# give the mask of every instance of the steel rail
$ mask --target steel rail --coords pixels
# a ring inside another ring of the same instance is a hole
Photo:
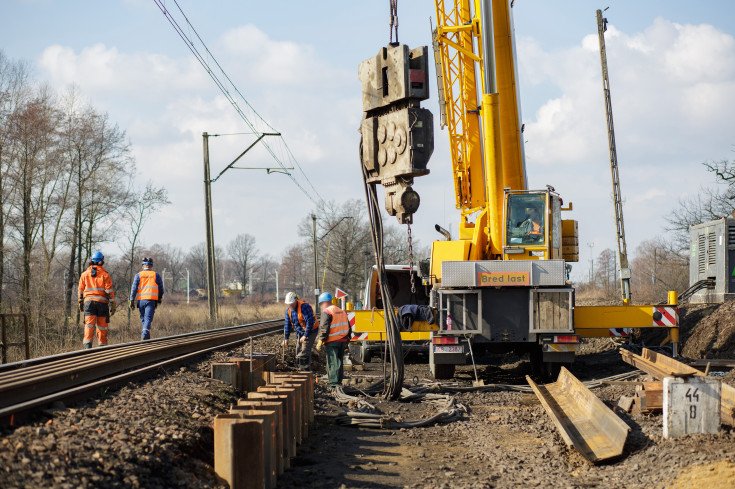
[[[87,365],[92,361],[118,357],[125,355],[158,350],[176,345],[186,344],[204,341],[206,339],[232,335],[233,331],[225,330],[211,330],[202,332],[195,337],[183,338],[174,337],[161,339],[162,341],[155,344],[145,341],[123,344],[124,348],[113,351],[101,349],[83,350],[86,354],[68,359],[47,362],[36,366],[4,373],[0,373],[0,385],[6,378],[21,379],[23,375],[29,376],[41,374],[49,371],[56,370],[64,366],[71,367],[75,365]],[[252,327],[249,325],[245,325],[241,327]]]
[[[257,322],[220,328],[190,332],[142,341],[138,341],[111,345],[94,348],[92,351],[96,352],[113,350],[139,344],[146,343],[151,344],[177,338],[183,338],[200,335],[213,332],[231,330],[241,328],[247,326],[252,326],[271,323],[275,320],[266,320]],[[86,355],[90,353],[90,350],[75,350],[73,351],[25,360],[0,365],[0,373],[10,370],[16,369],[60,359]]]
[[[154,341],[137,342],[118,345],[114,348],[93,349],[54,356],[45,357],[24,367],[17,367],[9,371],[0,372],[0,410],[4,412],[14,406],[29,402],[99,381],[105,383],[105,378],[173,358],[242,343],[260,333],[265,333],[270,330],[277,331],[276,324],[281,320],[273,320],[256,323],[161,338]]]
[[[12,425],[13,415],[57,401],[73,398],[77,399],[91,396],[100,390],[129,382],[146,376],[159,369],[175,366],[192,360],[197,357],[219,349],[235,347],[251,339],[279,332],[280,328],[262,333],[252,335],[227,343],[181,355],[152,364],[92,382],[56,392],[45,396],[35,398],[9,406],[0,409],[0,420],[9,419]]]

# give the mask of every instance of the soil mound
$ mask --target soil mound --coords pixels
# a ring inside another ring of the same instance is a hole
[[[684,345],[681,352],[684,357],[695,359],[702,358],[735,358],[735,302],[727,302],[720,305],[697,310],[691,317],[686,317],[682,323],[682,333],[687,337],[683,340]]]

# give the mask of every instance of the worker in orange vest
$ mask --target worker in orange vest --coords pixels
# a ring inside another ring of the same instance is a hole
[[[543,241],[543,229],[541,221],[541,214],[538,208],[531,208],[530,213],[529,211],[530,229],[527,236],[536,241]]]
[[[327,372],[329,381],[329,386],[333,388],[341,385],[344,377],[343,368],[343,359],[345,347],[352,335],[347,313],[332,303],[332,295],[326,291],[319,296],[319,304],[321,308],[320,324],[316,349],[320,351],[323,345],[326,345]]]
[[[104,257],[101,252],[97,251],[91,257],[89,267],[81,275],[78,288],[78,298],[79,310],[84,313],[85,327],[83,345],[84,349],[92,348],[96,327],[98,346],[107,346],[107,339],[109,323],[109,319],[116,311],[116,305],[112,279],[103,267]]]
[[[284,335],[283,346],[287,348],[290,334],[294,330],[296,333],[296,365],[299,370],[310,370],[311,351],[317,335],[318,323],[316,323],[312,307],[307,303],[299,300],[297,295],[293,292],[287,292],[285,299],[285,303],[288,307],[285,314]]]
[[[153,264],[152,258],[143,258],[142,263],[143,270],[135,275],[131,289],[129,306],[131,310],[135,310],[135,301],[138,300],[138,308],[140,316],[142,329],[141,334],[141,340],[146,340],[150,339],[150,331],[151,325],[157,306],[161,303],[164,293],[164,285],[160,275],[156,272],[152,270]]]

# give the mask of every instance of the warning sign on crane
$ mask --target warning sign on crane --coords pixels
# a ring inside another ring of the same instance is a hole
[[[347,297],[348,294],[342,290],[338,288],[336,288],[335,294],[335,298],[339,299],[343,299]]]

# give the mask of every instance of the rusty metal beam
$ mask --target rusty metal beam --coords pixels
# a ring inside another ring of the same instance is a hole
[[[666,377],[699,376],[706,376],[703,372],[669,357],[644,348],[641,355],[637,355],[629,351],[625,350],[620,351],[623,361],[632,365],[660,380],[662,380]],[[723,383],[721,391],[721,416],[722,422],[735,427],[735,387]]]
[[[526,376],[527,381],[559,431],[567,446],[573,446],[592,463],[597,463],[622,455],[624,445],[630,429],[625,423],[575,377],[567,369],[563,367],[556,383],[538,386],[530,377]]]

